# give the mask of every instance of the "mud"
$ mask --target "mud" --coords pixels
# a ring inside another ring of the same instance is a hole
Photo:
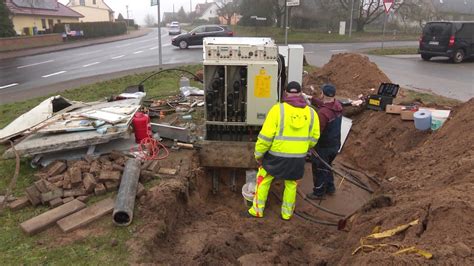
[[[282,184],[277,182],[273,186],[263,219],[248,218],[244,215],[246,208],[239,191],[245,179],[243,171],[238,173],[237,192],[231,191],[230,173],[223,170],[219,172],[220,181],[219,192],[212,195],[211,175],[206,169],[200,168],[196,154],[191,152],[171,156],[166,163],[171,166],[185,165],[176,177],[165,178],[144,197],[140,200],[139,211],[145,222],[127,244],[134,255],[130,263],[146,263],[179,265],[278,264],[321,265],[374,264],[378,265],[419,264],[473,265],[474,198],[472,191],[474,184],[474,99],[453,109],[451,117],[440,130],[433,132],[420,132],[415,129],[412,122],[401,121],[400,117],[379,112],[359,110],[353,114],[353,129],[336,163],[337,167],[349,166],[375,190],[375,194],[371,195],[336,177],[337,195],[316,203],[341,213],[351,214],[358,210],[350,219],[346,231],[339,231],[335,228],[312,223],[295,216],[289,223],[279,219]],[[338,88],[338,95],[353,98],[360,94],[370,94],[380,83],[390,81],[378,68],[365,57],[351,54],[334,55],[328,64],[305,79],[305,89],[309,91],[312,84],[315,88],[325,82],[333,82]],[[420,223],[395,236],[382,240],[378,243],[396,244],[402,247],[415,247],[433,253],[433,258],[429,261],[417,254],[393,255],[399,248],[391,247],[379,248],[369,252],[352,253],[360,244],[361,238],[371,234],[376,225],[385,230],[407,223],[419,218]],[[296,210],[336,223],[339,218],[317,210],[298,196]],[[311,191],[312,184],[310,166],[307,165],[305,178],[299,183],[299,191],[304,194]],[[378,181],[380,187],[368,179],[367,174]]]

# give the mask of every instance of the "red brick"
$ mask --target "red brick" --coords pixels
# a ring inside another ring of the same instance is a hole
[[[41,203],[41,195],[36,186],[33,185],[25,189],[26,195],[27,197],[33,206],[36,206]]]
[[[89,193],[93,192],[97,184],[97,182],[92,174],[88,173],[85,173],[84,175],[83,184],[85,189],[87,193]]]
[[[107,191],[110,192],[110,191],[114,191],[118,190],[118,188],[120,184],[119,182],[112,181],[108,181],[104,183]]]
[[[46,203],[51,201],[55,199],[63,197],[63,191],[62,189],[58,189],[56,190],[55,190],[44,193],[41,194],[41,200],[43,204],[47,204]]]
[[[14,201],[9,204],[9,208],[13,211],[16,211],[26,207],[30,205],[30,202],[28,198],[26,197],[22,197]]]
[[[87,193],[84,189],[80,188],[77,189],[67,190],[64,191],[64,193],[63,197],[74,197],[86,195]]]
[[[65,163],[61,161],[56,161],[52,163],[47,167],[47,172],[48,176],[54,176],[62,174],[66,169],[67,167],[66,163]]]
[[[47,180],[52,183],[57,183],[55,182],[62,181],[64,179],[64,175],[57,175],[55,176],[49,177]]]
[[[41,180],[34,182],[35,187],[37,188],[40,193],[45,193],[49,191],[44,182],[45,181],[41,179]]]
[[[122,174],[118,171],[102,171],[99,177],[99,181],[120,181],[121,175]]]
[[[70,177],[71,183],[72,185],[76,185],[80,183],[82,183],[82,173],[80,168],[78,167],[72,167],[68,169],[68,172]]]
[[[74,200],[74,197],[66,197],[68,198],[64,198],[63,201],[64,204]]]
[[[89,196],[85,195],[86,196],[81,196],[77,197],[77,201],[78,200],[85,203],[89,200]]]
[[[97,184],[94,190],[95,195],[97,195],[97,196],[106,194],[106,189],[104,184],[100,183],[98,184]]]
[[[49,204],[51,208],[55,208],[63,204],[63,200],[60,198],[56,198],[58,199],[55,199],[49,202]]]

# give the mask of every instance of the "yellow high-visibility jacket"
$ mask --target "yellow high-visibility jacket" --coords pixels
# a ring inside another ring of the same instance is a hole
[[[268,114],[258,137],[255,149],[255,158],[260,159],[267,152],[274,156],[286,158],[304,158],[310,148],[315,146],[320,136],[319,119],[315,110],[308,106],[301,108],[295,107],[287,103],[278,103],[271,108]]]

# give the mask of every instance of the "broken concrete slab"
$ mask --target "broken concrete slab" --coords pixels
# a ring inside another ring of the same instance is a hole
[[[31,186],[26,188],[25,192],[27,197],[33,206],[36,206],[40,204],[41,202],[41,194],[34,184]]]
[[[20,224],[21,229],[28,235],[31,236],[40,232],[46,229],[55,223],[59,220],[71,214],[81,210],[85,208],[86,204],[78,200],[74,200],[70,202],[32,218]]]
[[[9,208],[13,211],[16,211],[24,208],[30,205],[31,204],[28,198],[26,197],[22,197],[14,201],[9,204]]]
[[[103,182],[104,181],[114,181],[119,182],[121,177],[121,173],[118,171],[102,171],[98,179]]]
[[[57,224],[63,232],[67,233],[86,225],[102,217],[103,216],[112,212],[114,207],[114,200],[111,198],[107,198],[77,212],[58,221],[57,220]]]

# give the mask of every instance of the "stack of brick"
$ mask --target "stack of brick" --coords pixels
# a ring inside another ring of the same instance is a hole
[[[107,155],[103,155],[97,158],[87,157],[82,160],[68,161],[55,161],[35,174],[36,180],[33,185],[26,188],[25,192],[26,196],[20,198],[9,204],[12,210],[18,210],[31,204],[32,206],[44,205],[53,208],[72,201],[75,199],[85,203],[92,196],[100,196],[112,191],[117,191],[120,185],[121,180],[124,167],[127,157],[119,152],[113,152]],[[160,161],[147,161],[143,163],[141,170],[140,182],[138,188],[137,196],[140,197],[146,192],[142,184],[158,176],[175,175],[178,169],[160,167]]]

